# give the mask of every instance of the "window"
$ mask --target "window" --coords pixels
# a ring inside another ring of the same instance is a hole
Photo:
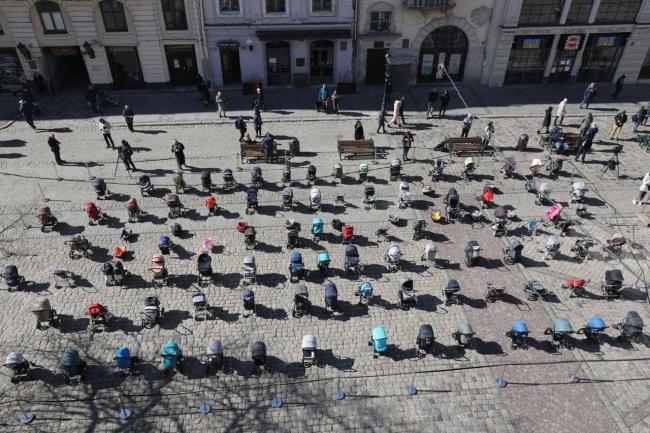
[[[332,0],[312,0],[312,12],[331,12],[332,10]]]
[[[641,79],[649,79],[650,77],[650,50],[649,50],[645,58],[641,68],[640,73],[638,78]]]
[[[239,12],[240,8],[239,4],[239,0],[219,0],[220,13],[221,12]]]
[[[188,30],[187,22],[185,10],[184,0],[163,0],[162,4],[166,30]]]
[[[107,0],[100,2],[100,7],[106,32],[124,32],[128,31],[127,23],[123,5],[119,2],[114,0]]]
[[[519,20],[519,25],[533,25],[554,24],[558,24],[565,0],[524,0],[521,9]]]
[[[635,20],[641,4],[641,0],[602,0],[598,9],[595,21],[597,23],[615,23],[634,22]]]
[[[387,33],[390,32],[391,12],[389,11],[378,11],[370,13],[370,32],[383,32]]]
[[[572,0],[567,17],[566,22],[568,24],[576,24],[587,23],[593,4],[593,0]]]
[[[43,27],[44,33],[53,34],[60,34],[67,33],[63,17],[59,5],[52,1],[39,1],[36,5]]]
[[[286,13],[286,7],[285,0],[266,0],[266,13]]]
[[[410,42],[410,40],[408,39],[402,39],[402,48],[407,49],[405,48],[409,48]]]
[[[3,35],[4,33],[1,22],[0,24],[0,35]]]

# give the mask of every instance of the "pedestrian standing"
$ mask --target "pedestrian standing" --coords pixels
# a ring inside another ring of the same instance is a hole
[[[52,153],[54,154],[54,159],[55,157],[56,164],[61,165],[65,163],[67,161],[62,160],[60,156],[60,145],[61,143],[56,139],[54,134],[52,134],[48,139],[48,144]]]
[[[484,135],[483,139],[482,148],[486,148],[490,145],[491,139],[495,131],[495,129],[492,121],[489,121],[484,130]]]
[[[217,104],[219,117],[227,117],[226,114],[226,101],[224,95],[222,91],[218,91],[215,98],[216,104]]]
[[[569,99],[565,98],[558,104],[556,112],[556,117],[554,121],[554,125],[562,125],[564,118],[566,114],[566,105]]]
[[[399,112],[401,121],[403,126],[407,125],[406,124],[404,116],[404,112],[405,98],[401,96],[400,101]]]
[[[265,111],[265,96],[261,81],[258,81],[257,85],[256,92],[257,105],[260,110]]]
[[[328,110],[328,103],[330,96],[329,90],[327,88],[326,84],[323,84],[319,92],[318,98],[317,111],[321,111],[322,108],[326,113]]]
[[[261,147],[263,152],[265,156],[265,163],[269,163],[269,159],[273,160],[275,153],[275,137],[271,133],[267,132],[261,142]]]
[[[580,104],[580,108],[582,109],[584,104],[585,108],[589,109],[589,104],[593,102],[593,100],[596,95],[596,87],[595,83],[590,83],[586,89],[584,93],[582,102]]]
[[[650,189],[650,172],[646,172],[644,176],[641,183],[638,196],[633,200],[633,204],[636,205],[641,205],[645,197]]]
[[[615,85],[615,90],[611,96],[615,99],[617,99],[618,94],[622,91],[624,85],[624,81],[626,77],[625,75],[622,75],[616,80]]]
[[[429,92],[428,99],[428,105],[427,109],[426,118],[428,119],[432,117],[435,109],[435,105],[437,101],[438,97],[438,91],[437,89],[433,89],[433,90]]]
[[[257,138],[262,136],[261,132],[262,130],[262,124],[263,124],[260,111],[257,107],[254,112],[254,117],[253,119],[256,137]]]
[[[463,119],[462,124],[462,128],[461,137],[468,137],[468,134],[471,128],[473,120],[473,118],[472,114],[468,113],[466,117]]]
[[[545,133],[549,134],[549,128],[551,123],[552,111],[553,109],[550,105],[545,111],[545,115],[542,123],[540,127],[537,131],[538,135],[539,133],[540,135],[542,128],[546,128]]]
[[[588,129],[590,125],[593,121],[593,116],[591,112],[589,112],[582,120],[580,125],[579,132],[579,136],[582,138]]]
[[[99,130],[101,131],[104,139],[106,143],[106,147],[109,148],[115,148],[113,140],[111,134],[111,127],[110,123],[106,120],[102,118],[101,117],[98,121]]]
[[[242,115],[240,115],[238,119],[235,121],[235,125],[236,129],[238,129],[240,133],[240,137],[239,141],[241,142],[243,139],[247,129],[247,127]]]
[[[131,170],[136,171],[136,168],[132,160],[133,150],[129,143],[125,140],[122,140],[121,144],[118,148],[118,155],[123,162],[127,171]]]
[[[364,135],[364,130],[362,124],[360,120],[357,120],[354,126],[354,139],[357,140],[362,140],[365,138]]]
[[[174,153],[179,171],[183,171],[183,168],[188,169],[185,158],[184,151],[184,145],[174,138],[173,143],[171,150]]]
[[[402,160],[406,162],[407,160],[408,162],[408,152],[412,147],[414,139],[413,135],[410,131],[406,131],[403,136],[402,141]]]
[[[450,95],[448,90],[444,90],[443,94],[442,94],[440,99],[439,118],[445,117],[444,116],[446,115],[446,111],[450,101]]]
[[[645,106],[641,106],[640,108],[635,115],[634,114],[632,118],[633,124],[633,129],[632,129],[634,133],[638,133],[638,130],[640,126],[644,123],[646,118],[647,118],[648,114],[647,110]]]
[[[623,126],[627,121],[627,117],[625,109],[616,115],[614,119],[614,123],[610,139],[614,139],[618,140],[620,132]]]
[[[382,133],[386,133],[385,124],[386,124],[385,119],[385,114],[383,111],[379,111],[377,116],[378,126],[377,131],[378,135],[382,129]]]
[[[33,121],[34,107],[33,103],[29,100],[21,99],[19,102],[19,110],[24,117],[26,122],[32,129],[36,129]]]
[[[585,135],[579,147],[575,157],[576,162],[580,156],[583,164],[585,157],[590,150],[592,146],[595,136],[598,132],[598,128],[595,122],[590,125],[590,126]]]
[[[128,128],[130,132],[134,132],[133,124],[134,118],[134,113],[132,109],[127,105],[126,106],[125,104],[124,109],[122,114],[124,118]]]
[[[339,107],[340,97],[336,90],[334,90],[331,95],[332,109],[333,113],[338,114],[339,114]]]
[[[401,126],[399,124],[399,115],[401,103],[402,102],[400,99],[396,99],[394,102],[392,119],[389,121],[387,126],[390,127],[394,123],[397,127]]]

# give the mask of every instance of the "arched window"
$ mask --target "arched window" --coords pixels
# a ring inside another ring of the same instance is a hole
[[[105,0],[100,2],[100,8],[106,32],[128,32],[128,27],[123,5],[121,2],[114,0]]]
[[[166,29],[167,30],[187,30],[188,28],[186,16],[184,0],[163,0],[162,3],[163,13]]]
[[[468,44],[467,37],[461,29],[453,26],[445,26],[435,30],[426,37],[422,44],[420,49],[418,73],[418,82],[442,81],[447,79],[447,74],[444,73],[443,67],[454,80],[462,80],[468,48]]]
[[[58,4],[52,1],[40,1],[35,4],[43,26],[44,33],[49,34],[63,34],[67,33],[62,13]]]

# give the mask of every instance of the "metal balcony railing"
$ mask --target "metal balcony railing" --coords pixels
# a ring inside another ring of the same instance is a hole
[[[403,4],[408,8],[413,9],[418,9],[441,10],[446,10],[451,8],[455,5],[449,0],[404,0]]]

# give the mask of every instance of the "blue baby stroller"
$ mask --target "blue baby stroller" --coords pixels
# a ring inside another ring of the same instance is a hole
[[[121,372],[125,374],[135,374],[135,366],[137,359],[131,356],[131,352],[128,348],[123,346],[117,349],[115,353],[114,359],[116,364],[117,369]]]
[[[213,271],[211,267],[211,258],[209,254],[205,253],[201,253],[197,259],[198,285],[201,287],[206,287],[210,284],[212,277]]]
[[[264,181],[262,175],[262,171],[260,167],[259,166],[255,166],[251,168],[251,179],[252,187],[257,189],[258,188],[263,188]]]
[[[327,251],[323,251],[318,254],[318,267],[319,271],[322,276],[326,276],[328,275],[330,263],[331,261],[329,253]]]
[[[246,199],[247,205],[246,210],[246,214],[254,214],[258,206],[258,193],[256,189],[252,188],[247,191]]]
[[[373,358],[376,358],[380,355],[384,354],[387,350],[388,342],[387,335],[384,326],[378,326],[373,328],[371,334],[371,339],[369,343],[373,348]]]
[[[164,236],[160,236],[158,246],[161,253],[161,254],[165,255],[169,255],[171,250],[173,249],[173,244],[171,240],[168,236],[162,235]]]
[[[77,349],[71,348],[66,348],[60,361],[60,365],[67,385],[74,385],[78,378],[81,382],[85,381],[86,362],[82,360]]]
[[[171,374],[176,368],[182,375],[183,371],[183,355],[181,350],[177,344],[172,341],[168,341],[164,347],[161,353],[161,360],[163,372],[166,374]]]
[[[553,340],[549,343],[552,349],[559,349],[560,347],[564,347],[570,350],[572,349],[572,345],[570,339],[570,335],[574,332],[571,324],[566,318],[558,317],[554,322],[552,328],[547,328],[544,332],[545,335],[551,335]]]
[[[242,299],[244,311],[244,317],[249,317],[251,314],[254,315],[256,314],[256,309],[255,296],[253,290],[249,289],[245,289],[242,295]]]
[[[603,319],[597,316],[593,316],[595,317],[590,318],[585,327],[581,328],[576,332],[579,334],[584,334],[587,342],[595,344],[599,344],[602,335],[607,327]]]
[[[339,311],[338,300],[338,292],[337,288],[335,284],[331,282],[325,285],[324,291],[324,295],[326,308],[329,312],[333,313]]]
[[[511,339],[511,343],[510,347],[514,350],[519,349],[528,349],[528,339],[529,329],[524,321],[518,320],[513,323],[511,330],[506,333],[506,336]]]
[[[355,292],[355,296],[358,296],[359,298],[358,304],[360,305],[364,304],[369,306],[373,293],[373,287],[371,283],[366,281],[360,284]]]
[[[345,254],[344,269],[346,273],[354,274],[358,278],[361,273],[361,268],[359,255],[357,247],[351,244],[346,246],[345,250]]]
[[[324,226],[323,220],[321,218],[317,217],[312,220],[311,234],[312,233],[314,242],[318,242],[325,239]]]
[[[290,282],[298,282],[299,280],[304,278],[304,265],[303,261],[302,256],[299,252],[294,252],[290,254],[290,264],[289,268],[290,272]]]

